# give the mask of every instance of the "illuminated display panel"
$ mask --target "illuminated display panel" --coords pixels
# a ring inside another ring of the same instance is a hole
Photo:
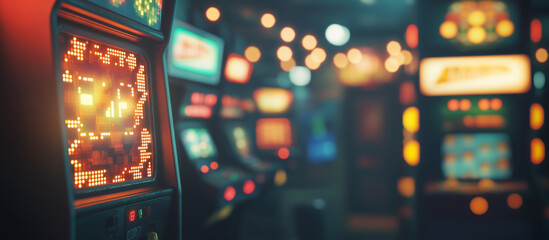
[[[530,89],[530,61],[527,55],[494,55],[492,56],[447,57],[427,58],[421,61],[420,66],[420,89],[423,94],[430,96],[459,95],[494,94],[502,94],[525,93]]]
[[[251,154],[250,141],[246,131],[242,126],[236,126],[231,129],[231,136],[234,144],[239,155],[243,158],[247,158],[251,156]]]
[[[184,117],[197,118],[202,118],[207,119],[212,116],[212,109],[217,103],[218,99],[216,95],[212,93],[192,92],[190,95],[189,99],[187,99],[185,103],[181,105],[180,110],[180,115]]]
[[[152,138],[153,134],[149,91],[148,66],[144,57],[140,54],[62,32],[59,37],[60,41],[62,78],[64,98],[64,108],[67,139],[74,189],[81,189],[99,186],[152,178],[154,163]]]
[[[88,0],[88,1],[133,20],[160,31],[161,24],[162,4],[162,0]]]
[[[257,120],[256,131],[256,143],[259,149],[264,149],[264,150],[280,148],[281,147],[288,147],[292,145],[292,133],[290,121],[286,118],[265,118]]]
[[[277,114],[286,112],[290,108],[293,101],[293,93],[288,90],[280,88],[270,88],[266,87],[264,88],[260,88],[254,91],[254,99],[260,112],[268,114]]]
[[[479,179],[488,179],[501,180],[510,178],[512,173],[511,161],[510,138],[507,134],[501,133],[477,133],[473,134],[449,134],[445,136],[442,145],[442,170],[445,178],[468,179],[474,180]]]
[[[223,39],[179,21],[175,20],[171,39],[169,44],[167,61],[168,65],[168,72],[170,76],[212,85],[216,85],[220,82],[223,48]]]
[[[217,156],[217,150],[213,142],[207,129],[203,128],[190,128],[183,130],[181,137],[184,146],[190,159],[195,160],[208,158]]]
[[[228,56],[225,68],[225,78],[230,82],[240,84],[244,84],[249,82],[253,69],[253,65],[244,57],[234,53],[232,53]]]

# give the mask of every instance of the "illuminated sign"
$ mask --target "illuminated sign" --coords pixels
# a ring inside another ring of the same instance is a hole
[[[442,166],[442,170],[446,178],[468,179],[506,179],[510,177],[512,173],[511,160],[510,139],[508,135],[501,133],[477,133],[473,134],[450,134],[445,136],[442,145],[443,161]]]
[[[225,68],[225,78],[230,82],[241,84],[245,84],[249,81],[252,74],[253,69],[253,65],[244,57],[237,54],[231,53],[228,57]]]
[[[248,98],[246,99],[241,99],[235,96],[223,95],[221,102],[222,108],[220,112],[221,117],[228,119],[241,118],[244,116],[245,112],[251,113],[255,110],[255,106],[253,100]]]
[[[425,95],[432,96],[455,95],[496,94],[502,94],[525,93],[530,89],[530,63],[529,58],[525,55],[496,55],[492,56],[449,57],[427,58],[421,61],[420,66],[420,90]]]
[[[459,1],[449,5],[447,14],[444,17],[445,21],[439,26],[439,32],[442,37],[464,45],[483,44],[492,43],[511,36],[515,31],[515,25],[509,18],[508,6],[504,2],[496,1]]]
[[[292,131],[290,121],[286,118],[265,118],[257,120],[256,129],[256,143],[259,149],[276,149],[282,147],[288,147],[292,145]]]
[[[219,83],[220,77],[223,49],[223,39],[196,28],[176,20],[174,26],[168,52],[168,72],[171,76],[183,79],[195,81],[206,84],[215,85]]]
[[[143,179],[152,179],[154,166],[150,98],[148,67],[144,57],[140,54],[62,32],[59,37],[60,41],[62,78],[67,143],[74,188],[79,189]]]
[[[202,118],[210,118],[212,115],[212,109],[217,102],[217,96],[212,93],[207,93],[209,94],[198,92],[193,92],[190,96],[190,104],[186,104],[182,105],[180,114],[187,117]]]
[[[293,94],[288,90],[280,88],[261,88],[254,91],[254,98],[257,104],[259,110],[263,113],[271,114],[282,113],[286,112],[290,107],[293,100]]]
[[[161,26],[162,0],[111,0],[107,1],[103,0],[88,0],[88,1],[119,14],[135,21],[153,28],[159,30]]]
[[[217,150],[213,142],[207,129],[203,128],[190,128],[182,131],[181,139],[184,145],[188,155],[190,159],[194,160],[208,158],[217,156]]]

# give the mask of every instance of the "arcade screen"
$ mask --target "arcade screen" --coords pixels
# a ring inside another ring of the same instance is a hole
[[[88,1],[133,20],[160,31],[161,24],[162,0],[88,0]]]
[[[292,145],[292,131],[290,121],[286,118],[266,118],[257,120],[256,129],[256,143],[258,148],[263,150],[274,149],[282,147],[288,147]]]
[[[60,41],[62,78],[62,82],[64,98],[64,109],[68,149],[75,190],[136,180],[152,179],[154,163],[152,138],[153,134],[151,113],[148,65],[145,59],[141,54],[89,39],[66,33],[61,33],[59,37]]]
[[[510,178],[512,173],[511,162],[510,138],[507,134],[501,133],[475,133],[471,134],[449,134],[444,137],[442,144],[442,151],[443,157],[442,170],[445,178],[468,179],[472,180],[483,179],[488,179],[501,180]]]
[[[208,158],[217,156],[217,150],[213,142],[207,129],[203,128],[190,128],[183,130],[181,137],[184,146],[190,159],[195,160]]]
[[[230,134],[232,142],[236,149],[238,153],[242,158],[246,158],[250,157],[251,153],[250,145],[250,141],[246,131],[242,126],[237,126],[230,128]]]
[[[173,27],[172,36],[169,44],[168,53],[168,72],[170,76],[212,85],[217,85],[220,80],[223,50],[223,39],[184,23],[176,20]]]

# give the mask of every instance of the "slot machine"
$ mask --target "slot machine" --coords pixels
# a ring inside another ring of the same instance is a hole
[[[272,161],[276,163],[282,163],[283,168],[276,171],[274,178],[274,182],[275,186],[281,186],[285,185],[288,179],[288,174],[285,169],[296,169],[297,159],[301,153],[295,146],[294,132],[291,117],[289,114],[294,98],[293,92],[287,89],[276,87],[259,87],[254,90],[253,97],[257,107],[257,111],[255,125],[255,146],[257,151],[258,157]]]
[[[254,175],[230,163],[230,156],[224,155],[220,148],[225,147],[215,142],[213,136],[214,122],[212,117],[219,107],[220,90],[218,88],[221,74],[224,42],[221,38],[176,19],[174,23],[167,58],[169,79],[170,83],[177,147],[182,174],[182,205],[184,214],[183,219],[183,234],[190,238],[222,236],[230,238],[226,231],[208,231],[209,227],[222,227],[223,224],[216,224],[230,217],[236,205],[255,197],[259,191],[259,186],[255,183]]]
[[[221,145],[228,146],[226,149],[228,156],[232,156],[234,162],[249,171],[255,174],[255,182],[264,186],[270,186],[274,185],[274,177],[277,170],[281,168],[281,164],[259,158],[254,150],[252,141],[253,133],[249,127],[253,125],[250,115],[254,113],[256,107],[252,97],[252,87],[249,83],[252,74],[253,66],[246,58],[235,53],[231,53],[228,57],[225,66],[224,74],[226,81],[224,85],[221,100],[221,105],[219,113],[220,120],[222,123],[217,130],[220,139]]]
[[[418,239],[488,239],[503,238],[540,239],[539,203],[531,175],[529,124],[529,109],[531,94],[531,64],[528,55],[528,2],[522,1],[419,1],[419,48],[421,57],[419,71],[419,110],[421,116],[418,149],[421,149],[418,167]]]
[[[11,232],[19,238],[30,239],[180,239],[180,194],[177,163],[173,147],[173,133],[164,67],[163,54],[170,31],[173,1],[123,1],[70,0],[66,1],[6,1],[1,3],[3,68],[6,74],[6,86],[13,90],[8,96],[13,105],[9,136],[13,162],[4,167],[10,170],[2,176],[20,180],[11,187],[15,194],[7,199],[11,204],[6,213],[10,220]]]

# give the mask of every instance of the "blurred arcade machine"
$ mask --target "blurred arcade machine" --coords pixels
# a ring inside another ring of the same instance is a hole
[[[5,182],[12,182],[7,190],[11,195],[2,198],[9,203],[4,211],[10,231],[2,238],[13,236],[19,239],[180,239],[180,195],[177,160],[173,148],[173,125],[171,121],[163,54],[171,28],[173,1],[113,1],[81,0],[51,1],[3,1],[0,5],[3,66],[3,86],[11,92],[2,95],[12,104],[5,110],[10,111],[9,126],[17,126],[8,131],[10,161],[3,163]]]
[[[530,107],[530,161],[533,166],[533,170],[532,174],[538,179],[538,188],[540,192],[540,201],[543,208],[541,214],[545,238],[549,238],[549,164],[547,160],[546,146],[548,139],[547,128],[544,121],[548,118],[546,109],[548,105],[546,81],[546,77],[549,73],[547,48],[549,45],[548,37],[543,38],[543,33],[549,32],[549,15],[547,10],[549,9],[549,3],[535,0],[532,4],[532,19],[530,22],[530,50],[532,65],[533,91],[534,91]]]
[[[212,131],[215,123],[212,117],[219,107],[219,90],[218,85],[220,81],[223,55],[223,39],[176,19],[173,26],[173,32],[167,56],[168,70],[173,106],[173,116],[175,124],[177,147],[182,175],[182,191],[183,223],[182,227],[184,235],[190,239],[212,239],[216,238],[235,239],[237,220],[228,218],[234,216],[233,212],[237,204],[255,197],[260,188],[255,181],[255,176],[230,162],[230,156],[224,155],[220,148],[222,145],[216,144],[212,136]]]
[[[530,60],[528,56],[528,36],[529,22],[527,1],[424,1],[418,2],[420,56],[419,89],[420,93],[419,104],[421,116],[419,139],[421,147],[417,188],[418,194],[419,232],[418,239],[541,239],[539,215],[540,209],[531,174],[531,165],[529,159],[530,140],[528,128],[531,87]]]

